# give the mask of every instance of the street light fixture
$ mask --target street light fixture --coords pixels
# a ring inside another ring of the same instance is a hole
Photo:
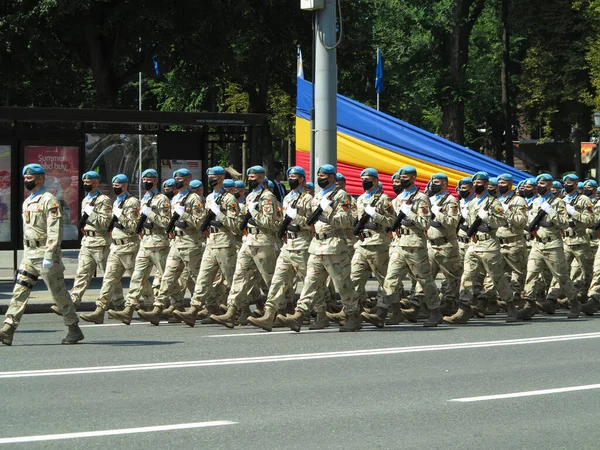
[[[594,125],[595,128],[600,128],[600,111],[597,111],[593,113]]]

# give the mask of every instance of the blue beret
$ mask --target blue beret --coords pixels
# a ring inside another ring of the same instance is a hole
[[[553,176],[547,173],[545,173],[537,176],[535,180],[536,183],[540,181],[553,181]]]
[[[234,188],[235,186],[235,181],[231,179],[225,179],[223,182],[223,187],[226,188]]]
[[[94,171],[88,171],[82,175],[82,180],[91,179],[99,179],[100,177],[98,173]]]
[[[268,189],[269,188],[274,188],[274,185],[272,181],[271,180],[267,180]]]
[[[553,181],[552,186],[553,188],[558,189],[562,189],[563,187],[561,183],[559,182],[561,181]]]
[[[336,174],[336,181],[346,181],[346,180],[343,174],[338,172]]]
[[[115,175],[112,179],[112,183],[127,183],[129,182],[128,177],[124,174],[117,174],[119,175]]]
[[[334,166],[330,164],[326,164],[319,167],[317,173],[330,174],[336,174],[336,170]]]
[[[400,168],[397,173],[400,175],[416,175],[417,173],[417,171],[415,167],[408,165]]]
[[[142,177],[153,178],[158,178],[158,174],[156,170],[152,169],[147,169],[142,173]]]
[[[490,185],[494,186],[498,186],[498,178],[496,177],[492,177],[489,179]]]
[[[392,181],[396,179],[399,179],[400,175],[400,174],[401,173],[398,172],[394,173],[391,177]]]
[[[235,183],[234,182],[236,188],[245,188],[245,183],[241,180],[236,180]]]
[[[294,174],[300,175],[306,177],[306,174],[305,169],[300,166],[291,166],[286,172],[286,176],[290,177],[289,176],[289,175]]]
[[[379,178],[379,176],[377,170],[373,168],[365,168],[361,173],[360,175],[361,177],[366,176]]]
[[[522,180],[518,182],[516,187],[517,187],[518,190],[525,182],[525,180]]]
[[[578,182],[577,188],[580,189],[582,189],[584,187],[584,183],[582,182]]]
[[[591,179],[587,179],[589,180],[585,180],[583,184],[586,186],[596,188],[598,187],[598,183],[595,180]]]
[[[436,173],[432,175],[430,179],[432,180],[435,179],[446,180],[447,182],[448,178],[447,175],[443,173]]]
[[[164,181],[162,185],[163,189],[165,187],[175,187],[175,180],[172,178]]]
[[[490,178],[488,173],[483,171],[478,172],[474,173],[471,179],[473,182],[477,180],[479,180],[488,181]]]
[[[191,181],[189,185],[190,188],[195,189],[199,188],[203,186],[202,182],[199,180],[195,179]]]
[[[523,181],[523,185],[528,185],[535,186],[537,182],[537,178],[528,178],[524,180]]]
[[[226,175],[226,171],[220,166],[216,166],[214,167],[208,168],[206,172],[207,175]]]
[[[562,180],[565,181],[579,181],[579,177],[575,174],[568,174],[564,176],[563,176]]]
[[[309,189],[314,189],[315,187],[314,188],[314,183],[312,182],[307,182],[306,184],[306,188]]]
[[[457,187],[459,187],[465,184],[472,184],[472,178],[470,177],[465,177],[460,180],[459,181]]]
[[[185,168],[181,168],[183,169],[179,169],[173,173],[173,178],[178,177],[180,177],[191,176],[191,172],[187,169]]]
[[[502,174],[497,177],[498,181],[508,181],[512,182],[514,180],[512,175],[505,173],[506,174]]]
[[[37,164],[29,164],[23,167],[22,175],[33,174],[31,175],[41,174],[45,174],[45,170],[41,165]]]
[[[261,166],[260,165],[256,165],[247,169],[246,174],[246,175],[253,174],[263,174],[265,173],[265,169]]]

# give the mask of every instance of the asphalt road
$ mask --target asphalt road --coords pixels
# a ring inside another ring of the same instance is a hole
[[[179,325],[152,326],[147,324],[83,326],[86,339],[77,346],[60,346],[65,330],[59,317],[49,314],[26,315],[12,347],[0,346],[0,384],[4,397],[0,433],[0,448],[89,449],[113,448],[304,449],[599,449],[600,443],[599,405],[600,401],[600,322],[596,317],[567,322],[565,311],[553,317],[542,317],[530,323],[505,324],[500,315],[463,326],[444,325],[432,330],[409,324],[378,330],[368,325],[359,333],[338,333],[336,328],[315,332],[274,331],[268,334],[246,326],[230,330],[214,325],[198,325],[194,329]]]

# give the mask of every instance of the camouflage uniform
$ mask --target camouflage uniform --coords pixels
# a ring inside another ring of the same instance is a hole
[[[40,277],[44,280],[55,302],[63,316],[64,324],[69,327],[79,322],[73,303],[65,287],[64,278],[64,266],[62,262],[62,254],[60,246],[62,239],[62,212],[58,200],[42,186],[36,193],[32,194],[24,201],[22,210],[24,243],[24,255],[18,270],[12,298],[6,314],[5,323],[17,328],[24,313],[31,290],[36,282]],[[42,268],[43,260],[53,261],[53,265],[47,269]]]
[[[74,286],[70,292],[73,302],[77,307],[81,302],[84,294],[97,268],[106,274],[106,263],[110,249],[110,239],[108,231],[108,227],[112,217],[112,204],[109,197],[96,190],[95,194],[89,194],[83,199],[81,208],[82,212],[89,205],[93,206],[94,210],[92,214],[87,219],[85,223],[79,256],[78,266],[74,282]],[[120,283],[113,292],[118,300],[114,303],[123,303],[123,291]]]

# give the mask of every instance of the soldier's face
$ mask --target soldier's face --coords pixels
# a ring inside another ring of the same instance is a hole
[[[341,189],[345,189],[346,185],[346,181],[347,180],[344,179],[336,181],[336,187],[340,188]]]
[[[319,173],[318,175],[318,179],[321,180],[325,180],[319,183],[319,185],[324,184],[324,188],[326,188],[330,186],[335,180],[335,176],[336,175],[332,174]],[[337,182],[336,185],[341,188],[343,189],[343,187],[339,184],[337,184],[341,182]],[[345,187],[345,183],[344,181],[344,185]]]
[[[189,184],[191,181],[191,176],[186,176],[182,177],[176,177],[174,178],[176,182],[182,183],[181,191],[182,190],[186,190],[189,185]]]

